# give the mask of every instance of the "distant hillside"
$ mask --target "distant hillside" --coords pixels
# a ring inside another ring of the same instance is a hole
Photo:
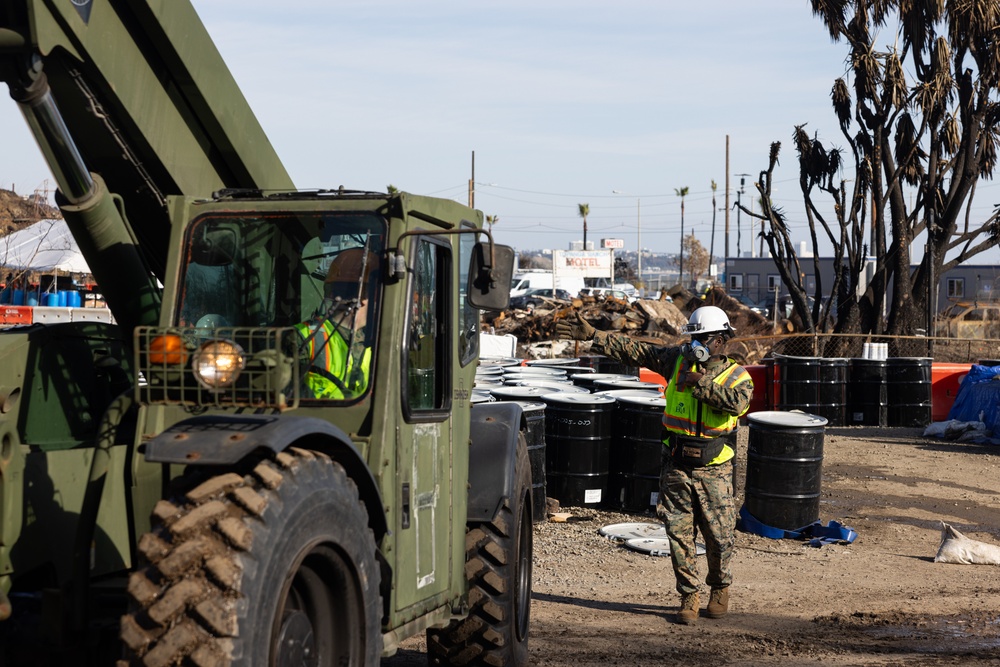
[[[58,219],[62,217],[61,213],[57,207],[50,205],[33,195],[23,196],[9,190],[0,189],[0,236],[23,228],[43,219]]]

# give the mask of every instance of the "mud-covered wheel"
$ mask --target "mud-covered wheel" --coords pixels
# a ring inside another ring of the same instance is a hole
[[[506,503],[492,522],[469,524],[466,536],[466,572],[469,579],[469,613],[464,619],[453,622],[444,630],[430,630],[427,637],[429,665],[462,666],[519,667],[528,663],[528,635],[530,615],[532,567],[532,546],[531,473],[525,437],[521,434],[518,442],[514,480]]]
[[[381,605],[375,540],[356,487],[339,464],[318,453],[293,448],[248,466],[247,470],[206,476],[197,470],[186,477],[188,491],[178,498],[160,501],[153,512],[154,529],[140,539],[139,548],[143,563],[129,579],[130,612],[122,618],[121,635],[129,664],[159,667],[192,663],[199,666],[250,665],[366,666],[379,663],[381,651]]]

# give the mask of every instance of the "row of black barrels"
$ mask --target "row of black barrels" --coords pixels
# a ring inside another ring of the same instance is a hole
[[[766,406],[770,409],[782,411],[796,410],[824,417],[830,426],[858,425],[888,427],[925,427],[932,422],[932,358],[892,357],[885,359],[803,357],[776,355],[765,360],[765,372],[767,376]]]
[[[532,475],[534,517],[536,521],[544,520],[546,508],[545,498],[550,495],[566,506],[598,506],[624,511],[643,512],[651,510],[657,502],[661,449],[661,428],[664,399],[654,393],[640,390],[617,390],[617,396],[600,393],[546,393],[533,400],[519,400],[525,419],[525,432]]]
[[[538,401],[519,401],[525,417],[529,457],[532,469],[534,521],[545,520],[545,497],[551,496],[568,506],[598,505],[613,510],[648,514],[654,512],[658,500],[662,447],[661,419],[665,400],[657,396],[584,394],[547,394]],[[748,415],[750,433],[746,472],[745,501],[748,511],[764,524],[793,531],[819,520],[825,418],[800,412],[764,411]]]

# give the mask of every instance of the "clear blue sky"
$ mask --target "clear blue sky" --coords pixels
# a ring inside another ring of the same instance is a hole
[[[388,183],[407,191],[465,201],[475,152],[476,207],[498,218],[496,238],[519,249],[562,248],[583,235],[577,204],[589,202],[588,239],[623,238],[627,249],[636,248],[638,216],[644,248],[675,253],[680,239],[680,199],[674,189],[686,186],[685,227],[709,247],[712,219],[711,180],[718,182],[717,207],[725,206],[725,137],[730,136],[731,203],[743,172],[748,174],[745,196],[757,198],[751,183],[766,166],[770,142],[783,141],[774,199],[788,214],[797,241],[807,241],[791,135],[796,123],[843,147],[828,97],[834,79],[845,72],[846,47],[833,43],[806,0],[705,0],[698,2],[629,1],[614,3],[585,0],[439,2],[292,0],[193,0],[196,7],[297,186],[384,190]],[[28,194],[50,177],[13,102],[4,95],[0,102],[0,127],[4,128],[0,186]],[[1000,193],[990,181],[980,186],[977,209],[987,216]],[[715,255],[723,255],[724,211],[717,211]],[[749,251],[751,235],[744,215],[740,250]],[[736,252],[736,212],[731,217],[730,250]]]

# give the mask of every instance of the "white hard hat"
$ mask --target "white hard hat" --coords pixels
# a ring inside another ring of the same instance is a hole
[[[714,306],[704,306],[695,310],[691,315],[688,323],[685,328],[685,332],[691,335],[711,333],[725,333],[731,336],[735,335],[735,331],[731,326],[727,315],[721,308]]]

